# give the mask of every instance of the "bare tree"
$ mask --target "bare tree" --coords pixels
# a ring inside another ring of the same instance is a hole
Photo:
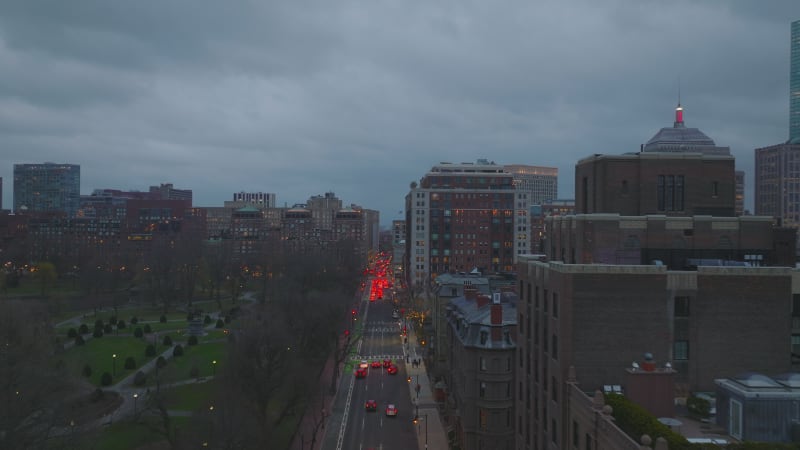
[[[66,426],[67,419],[59,408],[61,401],[74,391],[74,387],[62,364],[58,364],[54,354],[52,330],[45,309],[29,302],[19,302],[11,300],[0,303],[0,400],[3,406],[0,410],[0,448],[26,449],[41,448],[45,439],[54,428]]]

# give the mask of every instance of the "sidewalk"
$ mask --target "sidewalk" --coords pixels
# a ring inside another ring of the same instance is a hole
[[[411,363],[407,363],[406,368],[411,380],[409,386],[412,403],[416,405],[416,414],[419,419],[417,423],[417,434],[420,449],[447,450],[448,446],[447,435],[442,424],[437,404],[434,397],[432,387],[422,355],[417,342],[416,334],[409,328],[408,336],[407,353],[411,361],[418,360],[419,367],[413,367]],[[419,391],[417,394],[417,385],[419,385]]]

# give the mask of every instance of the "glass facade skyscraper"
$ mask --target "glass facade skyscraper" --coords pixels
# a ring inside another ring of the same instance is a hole
[[[42,164],[14,164],[14,188],[13,195],[15,212],[64,212],[71,216],[76,215],[80,202],[80,165],[46,163]]]
[[[791,48],[790,71],[790,132],[789,143],[794,144],[800,144],[800,20],[792,22],[791,28]]]

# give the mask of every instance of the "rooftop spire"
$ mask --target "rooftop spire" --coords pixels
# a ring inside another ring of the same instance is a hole
[[[675,117],[674,128],[684,128],[683,117],[683,109],[681,105],[680,79],[679,81],[678,88],[678,103],[676,108]]]

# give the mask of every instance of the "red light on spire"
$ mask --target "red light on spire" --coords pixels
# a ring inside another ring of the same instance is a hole
[[[683,123],[683,109],[679,103],[676,109],[676,123]]]

